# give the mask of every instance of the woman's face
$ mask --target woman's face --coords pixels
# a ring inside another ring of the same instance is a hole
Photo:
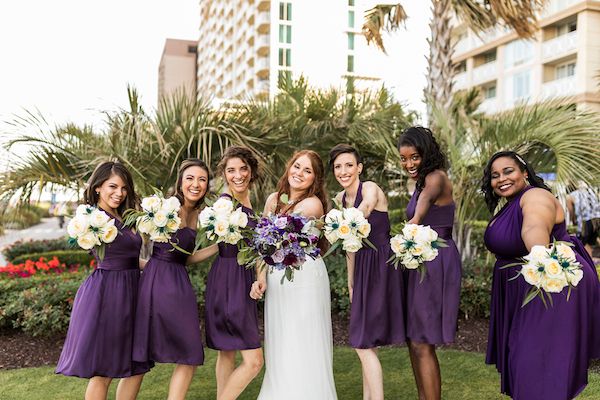
[[[519,193],[526,187],[527,173],[521,170],[514,159],[510,157],[500,157],[491,164],[491,181],[490,183],[494,193],[501,197],[510,198]]]
[[[251,169],[241,158],[233,157],[227,160],[224,170],[224,174],[226,182],[232,194],[241,194],[246,192],[249,188],[252,175]]]
[[[127,196],[127,190],[126,185],[122,178],[119,175],[113,174],[96,189],[96,193],[99,195],[98,206],[106,210],[115,210],[120,206]]]
[[[182,175],[181,192],[184,198],[184,201],[189,204],[195,204],[202,199],[206,192],[208,187],[208,172],[204,169],[198,166],[192,166],[185,169]]]
[[[311,187],[315,180],[315,175],[310,158],[306,155],[302,155],[296,159],[288,171],[288,181],[291,189],[298,191],[306,191]]]
[[[345,189],[353,185],[358,180],[363,167],[362,163],[358,163],[354,154],[350,153],[342,153],[335,158],[333,165],[333,169],[334,175],[339,184]]]
[[[417,180],[418,176],[418,172],[420,165],[422,161],[422,157],[414,146],[401,146],[399,151],[400,153],[401,165],[409,175],[410,179]]]

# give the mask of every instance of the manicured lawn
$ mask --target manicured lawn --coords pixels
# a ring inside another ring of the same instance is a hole
[[[450,400],[477,400],[508,399],[498,394],[499,378],[494,367],[484,365],[482,354],[449,350],[439,351],[443,377],[443,398]],[[82,399],[87,380],[54,375],[52,367],[41,367],[4,371],[0,371],[0,399],[20,400],[31,399],[59,400]],[[386,399],[416,399],[416,394],[406,348],[381,350],[381,357],[385,372]],[[335,377],[339,400],[361,400],[361,373],[358,359],[351,348],[337,347],[334,354]],[[187,399],[215,399],[214,367],[216,352],[207,351],[207,364],[198,370]],[[167,387],[172,369],[171,365],[160,365],[147,375],[138,398],[142,400],[151,399],[161,400],[166,398]],[[590,384],[578,399],[600,399],[600,375],[590,372]],[[258,377],[239,400],[256,399],[262,378]],[[109,398],[114,399],[114,383]]]

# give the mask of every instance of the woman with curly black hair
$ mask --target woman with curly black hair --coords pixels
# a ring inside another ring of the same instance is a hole
[[[406,213],[410,224],[428,225],[438,233],[439,237],[446,240],[448,247],[439,249],[439,254],[433,261],[427,262],[425,276],[421,277],[417,270],[404,270],[404,276],[406,299],[406,336],[412,366],[420,399],[441,399],[441,376],[435,346],[453,342],[456,330],[460,294],[461,268],[460,256],[452,238],[455,207],[452,195],[452,185],[446,172],[447,161],[431,131],[425,127],[415,126],[406,129],[399,138],[398,145],[402,166],[416,183],[416,188],[407,207]]]

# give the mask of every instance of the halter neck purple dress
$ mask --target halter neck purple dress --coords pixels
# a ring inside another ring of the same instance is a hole
[[[142,274],[138,299],[138,310],[136,315],[134,349],[133,356],[136,361],[152,360],[156,362],[192,365],[202,365],[204,361],[204,354],[202,342],[197,300],[185,265],[188,255],[174,249],[170,243],[154,243],[153,253]],[[186,227],[176,230],[171,240],[184,250],[191,252],[194,248],[196,233],[193,229]]]
[[[377,249],[377,251],[365,245],[355,254],[354,280],[349,329],[349,342],[352,347],[364,349],[393,344],[399,344],[405,342],[405,332],[403,306],[403,279],[401,270],[397,270],[386,262],[390,256],[390,224],[387,212],[373,210],[368,218],[371,227],[371,231],[368,238]],[[357,194],[353,206],[358,207],[362,201],[362,182],[360,182]],[[346,207],[346,192],[342,199],[342,204]]]
[[[106,246],[104,260],[96,259],[98,267],[83,283],[76,293],[67,336],[55,372],[60,374],[88,378],[96,376],[119,378],[145,373],[150,370],[152,363],[139,363],[132,361],[133,336],[139,276],[139,254],[142,242],[141,237],[122,225],[120,221],[115,218],[115,225],[119,232],[114,241]]]
[[[505,205],[501,211],[494,216],[487,228],[484,237],[486,246],[497,258],[494,268],[493,275],[489,333],[486,363],[495,364],[501,375],[501,392],[519,400],[564,400],[571,399],[581,392],[587,384],[587,371],[590,358],[597,358],[600,353],[600,284],[592,262],[579,240],[569,235],[564,222],[554,225],[550,238],[573,243],[578,260],[583,266],[584,276],[567,301],[565,292],[552,295],[553,305],[546,309],[540,299],[534,299],[524,307],[520,306],[531,286],[521,277],[509,281],[520,270],[519,266],[500,269],[504,265],[516,262],[528,253],[521,236],[523,217],[520,201],[522,195],[532,187],[528,187]]]
[[[455,204],[442,206],[431,205],[426,215],[419,224],[428,225],[437,232],[440,238],[445,239],[448,247],[440,248],[438,256],[432,261],[426,263],[426,274],[422,282],[420,274],[417,270],[404,269],[404,277],[406,288],[406,333],[407,339],[415,342],[439,345],[453,342],[455,338],[460,299],[460,291],[462,268],[460,256],[452,237],[452,229],[454,220]],[[415,190],[408,204],[406,212],[409,220],[414,216],[416,207],[420,192]]]
[[[212,349],[228,351],[254,349],[260,348],[261,344],[258,326],[257,305],[256,301],[250,298],[249,294],[255,274],[253,269],[247,269],[237,263],[238,247],[234,245],[219,242],[219,254],[213,263],[208,275],[205,296],[205,317],[207,346]],[[255,214],[252,209],[242,206],[243,211],[248,215],[248,227],[253,228],[257,222],[252,218]],[[227,194],[222,194],[221,197],[232,198]]]

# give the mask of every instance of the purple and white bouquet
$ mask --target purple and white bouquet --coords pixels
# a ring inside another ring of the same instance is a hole
[[[315,258],[320,255],[320,249],[316,246],[319,240],[320,232],[316,225],[316,221],[297,214],[275,214],[260,218],[247,247],[240,250],[238,254],[238,261],[240,265],[246,265],[257,259],[262,260],[268,267],[270,273],[274,270],[285,270],[280,283],[286,279],[293,282],[293,275],[295,270],[299,270],[308,257]]]

